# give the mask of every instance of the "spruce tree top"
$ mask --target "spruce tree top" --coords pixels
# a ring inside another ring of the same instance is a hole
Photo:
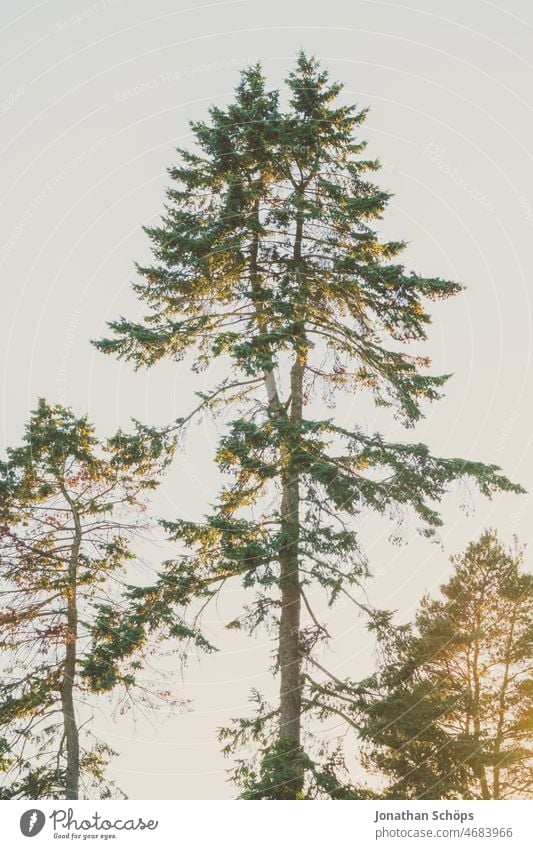
[[[210,121],[191,123],[197,151],[178,149],[179,164],[168,170],[173,182],[161,226],[145,229],[152,243],[155,264],[138,268],[141,279],[134,288],[149,310],[141,325],[122,319],[111,324],[115,338],[96,343],[100,349],[134,361],[139,367],[169,356],[178,359],[194,347],[196,368],[206,367],[217,355],[229,354],[237,371],[253,377],[276,364],[282,350],[317,351],[316,373],[333,388],[370,388],[379,404],[394,404],[410,424],[420,418],[423,399],[435,400],[446,377],[425,374],[428,361],[399,350],[398,343],[424,340],[430,318],[423,301],[447,297],[461,291],[458,283],[408,272],[396,259],[404,247],[403,241],[381,242],[371,223],[381,218],[390,196],[364,177],[379,168],[379,162],[361,157],[366,144],[355,135],[367,112],[337,103],[342,86],[330,83],[327,72],[302,52],[287,82],[290,104],[282,112],[279,92],[268,90],[259,64],[243,72],[233,103],[226,108],[210,107]],[[294,238],[300,238],[299,258],[294,256]]]

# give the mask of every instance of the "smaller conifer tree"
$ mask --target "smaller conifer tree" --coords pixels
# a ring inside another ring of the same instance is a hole
[[[111,749],[91,736],[85,715],[91,670],[84,668],[96,606],[115,604],[126,564],[135,556],[131,541],[146,525],[144,513],[145,494],[157,485],[158,476],[171,457],[173,443],[156,432],[138,425],[132,436],[119,431],[110,439],[99,441],[87,419],[41,400],[30,416],[20,447],[7,450],[7,460],[0,463],[0,663],[3,671],[0,686],[0,756],[3,775],[0,798],[78,798],[95,793],[103,797],[112,791],[105,782],[104,769]]]
[[[449,799],[509,799],[532,798],[533,782],[533,575],[522,570],[522,551],[506,549],[494,531],[487,531],[460,556],[453,558],[454,574],[441,589],[441,599],[423,598],[414,624],[385,632],[381,638],[382,660],[379,671],[358,687],[354,705],[366,751],[366,766],[387,776],[390,781],[384,793],[386,798]]]

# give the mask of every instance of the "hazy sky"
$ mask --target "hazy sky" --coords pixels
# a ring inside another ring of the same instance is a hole
[[[148,423],[165,423],[189,410],[197,384],[183,365],[164,364],[142,373],[96,352],[88,340],[103,334],[105,322],[122,314],[138,319],[143,310],[130,291],[134,262],[148,258],[148,244],[140,226],[158,221],[175,147],[190,143],[188,120],[204,117],[209,104],[229,101],[241,67],[260,58],[273,85],[281,82],[300,47],[316,54],[345,85],[345,98],[372,109],[362,132],[370,154],[385,163],[378,181],[395,193],[381,230],[387,236],[409,240],[407,255],[412,269],[466,282],[466,293],[433,309],[434,325],[427,351],[434,357],[434,373],[454,372],[445,396],[415,431],[406,432],[357,396],[338,407],[339,419],[412,441],[425,440],[436,453],[495,462],[528,489],[533,482],[530,270],[533,238],[533,66],[531,56],[533,10],[528,0],[411,0],[407,2],[372,0],[235,0],[209,3],[169,0],[46,0],[38,2],[3,2],[0,17],[0,155],[1,159],[0,250],[1,449],[18,441],[26,417],[40,395],[88,413],[103,435],[134,416]],[[112,720],[110,707],[96,717],[95,729],[119,754],[109,772],[132,798],[220,798],[232,795],[214,731],[230,717],[245,713],[250,688],[273,692],[267,669],[269,643],[222,631],[213,610],[209,631],[222,650],[174,677],[178,693],[192,700],[191,713],[141,720],[135,728],[128,719]],[[422,593],[435,590],[449,575],[448,558],[488,525],[496,526],[509,543],[515,533],[526,543],[532,534],[530,497],[473,498],[467,513],[459,509],[464,493],[457,491],[445,501],[442,548],[408,535],[405,547],[392,547],[383,522],[366,522],[361,532],[376,576],[368,588],[373,601],[409,620]],[[207,424],[191,431],[186,454],[178,456],[154,503],[156,514],[199,518],[212,498],[216,480],[211,462],[217,428]],[[370,668],[372,647],[362,623],[344,606],[335,613],[329,666],[339,674],[362,675]],[[241,602],[237,589],[223,597],[220,614],[227,614]],[[208,387],[212,373],[199,378]]]

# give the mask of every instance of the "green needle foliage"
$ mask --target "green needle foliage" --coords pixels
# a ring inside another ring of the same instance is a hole
[[[460,799],[510,799],[531,798],[533,791],[533,575],[523,572],[521,551],[507,551],[493,531],[487,531],[460,556],[453,559],[455,573],[441,589],[442,599],[423,598],[414,625],[394,630],[382,639],[382,660],[378,673],[362,684],[356,702],[362,738],[366,741],[366,766],[389,777],[385,798]]]
[[[105,782],[104,769],[112,750],[91,736],[87,696],[92,673],[87,662],[95,616],[102,605],[116,605],[125,566],[135,557],[130,542],[146,528],[145,495],[157,485],[157,477],[171,457],[173,442],[138,424],[134,435],[119,432],[110,439],[98,441],[88,420],[61,406],[51,406],[42,400],[30,416],[20,447],[7,450],[7,460],[0,463],[0,660],[0,771],[4,773],[0,787],[0,799],[76,798],[89,794],[110,795],[113,787]],[[107,631],[106,640],[113,640],[112,632]],[[133,684],[126,676],[121,683]]]
[[[459,293],[460,284],[408,272],[397,258],[405,245],[399,241],[381,242],[372,225],[383,213],[390,196],[366,178],[380,163],[363,158],[364,144],[356,135],[366,113],[337,99],[343,86],[331,82],[317,61],[301,53],[287,80],[288,104],[282,109],[279,91],[269,91],[259,65],[244,71],[232,102],[225,108],[211,107],[208,121],[191,124],[197,148],[179,151],[161,225],[146,229],[153,248],[153,264],[140,268],[135,290],[148,309],[141,324],[123,318],[111,324],[113,337],[96,342],[98,349],[147,368],[163,359],[186,360],[198,373],[219,361],[227,376],[199,397],[198,407],[175,424],[183,428],[193,415],[231,409],[232,414],[215,459],[226,480],[211,513],[201,522],[165,522],[170,537],[189,553],[165,564],[157,585],[131,600],[133,622],[165,627],[170,617],[195,600],[209,601],[229,578],[256,592],[252,603],[230,627],[271,627],[275,642],[275,668],[281,682],[279,707],[234,732],[241,742],[246,729],[266,754],[262,768],[241,775],[245,796],[298,799],[312,792],[314,763],[304,748],[302,720],[314,710],[306,695],[305,670],[312,665],[313,649],[328,636],[306,597],[306,587],[322,586],[331,604],[366,579],[367,566],[357,533],[357,520],[365,510],[396,518],[414,513],[421,533],[431,536],[441,523],[437,505],[453,482],[470,478],[487,497],[498,491],[521,491],[492,466],[464,460],[435,458],[424,444],[389,443],[379,434],[366,432],[359,422],[345,428],[332,416],[305,411],[315,395],[369,391],[378,406],[390,408],[410,428],[422,417],[424,404],[438,399],[447,377],[428,374],[428,360],[409,353],[409,344],[424,340],[430,319],[426,303]]]

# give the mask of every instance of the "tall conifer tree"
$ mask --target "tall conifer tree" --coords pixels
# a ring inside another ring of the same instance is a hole
[[[431,534],[442,523],[436,506],[453,481],[473,479],[486,496],[500,490],[518,490],[492,465],[434,457],[424,444],[389,443],[379,434],[365,432],[361,422],[345,427],[321,411],[305,414],[316,388],[330,394],[368,389],[378,406],[392,408],[409,428],[422,417],[424,404],[438,399],[446,377],[427,374],[428,359],[409,354],[408,344],[424,340],[430,319],[425,303],[459,293],[460,284],[407,272],[397,258],[404,246],[402,242],[381,242],[371,224],[386,208],[389,195],[365,178],[380,165],[361,156],[365,146],[355,135],[366,113],[337,100],[343,86],[330,82],[326,71],[302,52],[287,80],[289,104],[282,110],[279,92],[269,91],[259,65],[244,71],[232,104],[210,109],[210,121],[191,124],[197,149],[178,151],[179,163],[171,168],[167,207],[160,226],[146,229],[153,247],[154,265],[138,268],[140,278],[133,288],[149,310],[142,324],[121,319],[111,324],[115,336],[96,343],[99,349],[148,368],[163,358],[186,361],[199,372],[219,358],[228,376],[199,398],[196,414],[231,406],[235,414],[219,444],[216,461],[226,480],[212,513],[202,522],[165,522],[169,536],[195,553],[166,564],[159,582],[142,600],[134,593],[132,599],[146,613],[146,601],[161,610],[202,597],[212,597],[227,579],[235,577],[258,592],[242,621],[252,630],[267,621],[275,630],[280,696],[269,737],[266,720],[249,728],[266,735],[262,768],[241,775],[247,796],[296,799],[306,792],[305,773],[317,773],[303,749],[302,716],[313,709],[306,687],[306,670],[312,668],[314,648],[328,633],[311,608],[305,587],[319,584],[332,602],[363,581],[368,570],[357,532],[357,517],[368,508],[382,514],[415,513],[423,534]]]

